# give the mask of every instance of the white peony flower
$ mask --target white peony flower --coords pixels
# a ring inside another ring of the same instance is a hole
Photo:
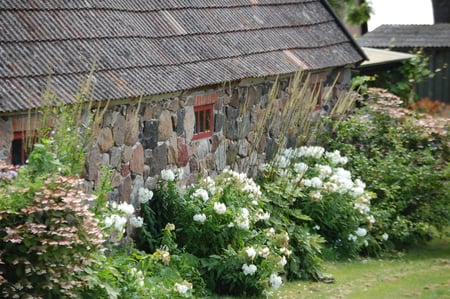
[[[351,234],[349,234],[348,239],[350,241],[351,241],[355,242],[357,239],[357,237],[355,235]]]
[[[244,264],[242,267],[242,269],[244,273],[244,275],[253,275],[257,270],[257,266],[252,264],[250,265]]]
[[[143,223],[143,218],[138,216],[134,216],[134,215],[130,217],[129,221],[131,226],[135,228],[137,228],[142,227]]]
[[[175,175],[173,171],[169,169],[166,169],[161,171],[161,176],[162,180],[167,181],[174,181],[175,179]]]
[[[206,220],[206,215],[204,214],[197,214],[193,216],[193,220],[197,222],[204,223]]]
[[[249,230],[250,226],[250,223],[248,218],[243,217],[239,217],[236,221],[236,225],[241,229],[245,230]]]
[[[226,205],[222,203],[216,202],[215,204],[214,202],[214,207],[213,207],[216,213],[220,215],[221,214],[225,214],[226,212]]]
[[[139,203],[141,204],[145,204],[146,203],[153,198],[153,193],[152,191],[145,188],[140,188],[138,192]]]
[[[247,254],[248,258],[249,258],[253,260],[255,258],[256,254],[256,250],[252,247],[247,247],[245,250]]]
[[[272,274],[271,274],[269,279],[270,283],[271,286],[273,290],[277,290],[282,284],[282,278],[276,274],[274,273]]]
[[[270,253],[270,249],[268,247],[264,247],[258,251],[258,253],[261,257],[266,258],[268,257]]]
[[[119,210],[128,215],[129,215],[133,214],[135,210],[133,206],[133,205],[124,202],[120,204],[119,204],[117,208]]]
[[[192,284],[186,281],[181,282],[183,283],[175,283],[174,288],[175,286],[175,291],[179,293],[180,294],[186,294],[191,288],[192,290]]]
[[[357,236],[362,237],[366,236],[367,234],[367,230],[365,228],[361,228],[359,227],[355,232]]]
[[[282,256],[282,257],[279,262],[278,264],[282,267],[283,267],[287,264],[287,260],[285,256]]]
[[[301,175],[305,173],[308,169],[308,165],[302,162],[298,162],[300,163],[295,163],[294,165],[294,169],[297,173]]]
[[[192,195],[192,197],[196,198],[196,197],[200,198],[205,202],[209,200],[209,196],[207,191],[201,188],[199,189],[197,189]]]

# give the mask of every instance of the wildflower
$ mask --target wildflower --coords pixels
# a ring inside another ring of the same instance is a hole
[[[322,199],[322,195],[321,195],[320,191],[315,190],[317,191],[312,191],[310,194],[311,198],[315,201],[320,201]]]
[[[245,250],[247,254],[248,258],[250,258],[252,260],[255,258],[256,254],[256,250],[252,247],[247,247]]]
[[[285,256],[282,256],[278,264],[282,267],[283,267],[287,264],[287,260]]]
[[[258,253],[261,257],[266,258],[268,257],[270,253],[270,249],[268,247],[264,247],[258,251]]]
[[[367,235],[367,230],[365,228],[361,228],[359,227],[355,232],[359,237],[363,237]]]
[[[172,223],[167,223],[165,227],[165,230],[172,231],[176,230],[175,229],[175,225]]]
[[[226,205],[222,203],[216,202],[215,204],[214,202],[214,207],[213,207],[216,213],[220,215],[223,214],[225,214],[226,210]]]
[[[192,289],[192,284],[185,280],[181,283],[175,283],[175,285],[174,287],[176,292],[180,294],[185,294],[190,290]]]
[[[196,214],[193,216],[193,220],[197,222],[204,223],[206,220],[206,215],[204,214]]]
[[[205,202],[209,200],[209,196],[207,191],[201,188],[199,189],[197,189],[192,195],[192,197],[196,198],[200,198]]]
[[[298,162],[300,163],[295,163],[293,167],[294,167],[294,169],[297,173],[298,174],[302,175],[302,174],[306,173],[306,172],[308,169],[308,165],[302,162]]]
[[[239,217],[236,221],[237,226],[241,229],[245,230],[249,230],[250,226],[250,223],[248,218],[243,217]]]
[[[143,223],[143,218],[138,216],[132,216],[129,221],[131,226],[135,228],[137,228],[142,227]]]
[[[355,235],[351,234],[349,234],[348,239],[350,241],[351,241],[355,242],[357,239],[357,237]]]
[[[146,203],[153,198],[153,193],[152,191],[145,188],[140,188],[138,192],[139,203],[141,204],[145,204]]]
[[[173,171],[169,169],[166,169],[161,171],[161,176],[162,180],[167,181],[174,181],[175,179],[175,175]]]
[[[244,275],[253,275],[257,270],[257,266],[252,264],[250,265],[244,264],[242,267],[242,269],[244,273]]]
[[[367,218],[370,224],[372,224],[376,222],[375,217],[373,215],[369,215],[368,217],[367,215]]]
[[[124,202],[118,205],[117,209],[128,215],[129,215],[133,214],[135,210],[133,206],[134,205],[128,204]]]
[[[387,241],[389,237],[390,236],[386,233],[383,233],[382,237],[384,241]]]
[[[274,273],[272,274],[271,274],[269,279],[270,283],[271,286],[273,290],[276,290],[281,286],[282,282],[282,278],[276,274]]]
[[[319,229],[320,231],[320,226],[319,225],[315,225],[313,228],[313,229],[318,231]]]

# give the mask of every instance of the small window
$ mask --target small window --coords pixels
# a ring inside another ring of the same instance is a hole
[[[11,151],[11,163],[14,165],[21,165],[25,164],[27,159],[28,153],[26,141],[25,134],[21,132],[15,132],[14,134],[14,138],[12,142]]]
[[[207,104],[209,105],[194,106],[195,119],[195,123],[193,140],[210,137],[212,136],[214,127],[214,118],[213,120],[214,115],[213,111],[215,106],[212,104]]]

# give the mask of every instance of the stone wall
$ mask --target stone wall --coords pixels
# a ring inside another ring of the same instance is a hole
[[[199,173],[213,176],[228,167],[240,172],[245,172],[254,177],[259,165],[265,162],[272,154],[281,132],[277,123],[272,121],[269,129],[267,122],[262,124],[273,81],[261,81],[257,83],[244,81],[211,89],[204,89],[161,100],[154,100],[111,106],[104,115],[102,123],[93,132],[96,137],[87,160],[86,178],[94,186],[99,182],[102,166],[112,169],[112,185],[114,189],[111,197],[116,200],[133,202],[137,190],[143,186],[153,189],[160,171],[167,168],[183,170],[183,178],[179,185],[186,185],[196,182]],[[195,119],[194,105],[208,98],[214,98],[214,131],[211,137],[197,140],[193,140]],[[280,115],[288,99],[289,78],[281,80],[277,98],[272,107],[275,111],[275,116]],[[328,73],[317,74],[324,87],[331,85],[334,78]],[[256,134],[263,125],[264,129],[262,134]]]
[[[7,161],[9,161],[10,157],[11,143],[13,139],[13,129],[12,118],[10,117],[0,117],[0,160]]]

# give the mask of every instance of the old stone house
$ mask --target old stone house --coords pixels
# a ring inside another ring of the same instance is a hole
[[[99,127],[95,129],[96,139],[88,157],[85,178],[94,183],[98,180],[100,164],[113,168],[112,182],[115,196],[127,201],[132,191],[145,184],[151,185],[153,178],[166,168],[184,169],[184,182],[193,182],[200,170],[212,175],[229,166],[241,171],[251,171],[251,167],[263,162],[279,133],[275,130],[265,132],[263,138],[254,144],[255,129],[267,104],[269,90],[279,75],[281,87],[274,107],[282,110],[287,98],[287,87],[294,73],[300,70],[312,73],[315,88],[328,89],[337,76],[336,92],[346,89],[352,68],[366,58],[364,54],[336,17],[324,0],[176,0],[153,1],[132,0],[26,1],[4,0],[0,4],[0,158],[15,164],[23,163],[26,157],[23,140],[28,114],[41,106],[42,94],[48,87],[64,105],[73,103],[75,94],[82,81],[93,70],[91,78],[93,101],[100,103],[110,100],[108,108]],[[137,114],[137,126],[132,122]]]

